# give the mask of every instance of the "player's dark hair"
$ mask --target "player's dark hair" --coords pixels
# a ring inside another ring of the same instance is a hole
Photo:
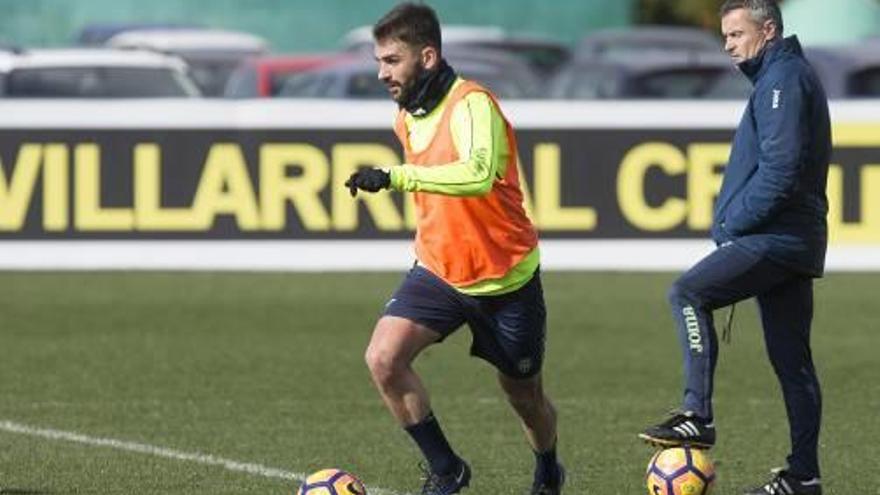
[[[781,36],[783,32],[783,23],[781,11],[776,0],[726,0],[720,8],[720,13],[721,17],[734,10],[743,9],[749,11],[752,20],[762,26],[767,20],[771,20],[775,24],[777,33]]]
[[[373,36],[376,41],[398,40],[416,49],[420,49],[426,46],[430,46],[441,52],[441,31],[439,21],[435,11],[430,7],[421,3],[405,2],[396,6],[378,21],[373,28]]]

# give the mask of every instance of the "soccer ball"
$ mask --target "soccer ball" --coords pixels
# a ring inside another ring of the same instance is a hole
[[[297,492],[297,495],[367,495],[366,489],[361,481],[353,475],[344,471],[337,469],[323,469],[308,476]]]
[[[646,475],[647,479],[647,487],[649,495],[709,495],[715,479],[715,471],[713,463],[705,451],[685,446],[664,449],[657,452],[649,462]]]

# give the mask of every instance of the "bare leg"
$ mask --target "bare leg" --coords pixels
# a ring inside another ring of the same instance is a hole
[[[460,486],[466,486],[469,480],[468,468],[452,449],[431,409],[429,397],[420,379],[411,366],[413,361],[424,349],[438,340],[440,335],[415,322],[400,317],[384,316],[377,324],[366,353],[366,360],[374,382],[389,410],[417,445],[430,465],[431,472],[440,476],[447,476]]]
[[[440,336],[422,325],[403,318],[386,316],[378,321],[367,349],[365,359],[371,373],[372,379],[389,410],[402,426],[406,427],[422,421],[430,412],[430,400],[421,380],[411,366],[414,360],[424,349],[438,340]]]
[[[556,411],[549,399],[544,393],[540,374],[526,379],[514,379],[499,373],[498,377],[500,385],[505,392],[509,402],[521,420],[522,427],[528,441],[534,451],[538,453],[545,452],[555,447],[557,431],[557,418]]]

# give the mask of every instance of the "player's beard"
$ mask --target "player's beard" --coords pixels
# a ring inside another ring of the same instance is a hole
[[[429,76],[429,72],[424,66],[420,60],[416,66],[413,75],[406,81],[400,84],[400,94],[394,99],[396,103],[402,107],[406,106],[409,101],[418,93],[420,86],[426,82]]]

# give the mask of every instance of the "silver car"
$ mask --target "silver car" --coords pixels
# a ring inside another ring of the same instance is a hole
[[[248,58],[266,54],[270,47],[266,40],[258,36],[242,32],[211,29],[172,29],[166,30],[152,29],[150,30],[126,31],[111,37],[105,44],[110,47],[149,50],[179,56],[188,63],[193,78],[205,96],[221,96],[230,76],[242,61]]]
[[[186,64],[178,58],[160,54],[128,50],[88,49],[63,49],[15,50],[0,51],[0,95],[7,98],[123,98],[196,97],[200,95],[199,90],[188,75]]]

